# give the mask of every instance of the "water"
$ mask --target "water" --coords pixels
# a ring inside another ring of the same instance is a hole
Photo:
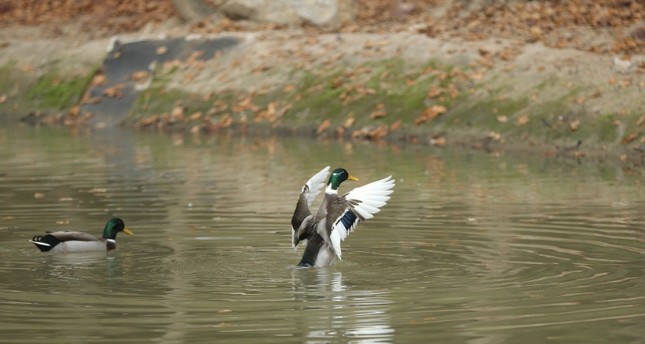
[[[643,343],[645,339],[645,191],[643,173],[614,166],[534,158],[514,159],[466,151],[298,139],[219,137],[199,138],[119,131],[100,137],[54,129],[7,128],[0,130],[0,335],[2,343],[31,343],[49,340],[62,343],[191,343],[206,342],[247,343],[412,342],[463,343],[589,343],[598,342]],[[392,200],[376,218],[361,224],[343,244],[343,261],[331,268],[296,269],[303,248],[294,253],[290,245],[290,219],[301,184],[326,164],[345,167],[362,181],[342,184],[341,191],[391,174],[398,180]],[[109,253],[56,255],[40,253],[28,240],[46,230],[83,230],[99,235],[107,218],[120,215],[136,236],[119,235],[117,250]]]

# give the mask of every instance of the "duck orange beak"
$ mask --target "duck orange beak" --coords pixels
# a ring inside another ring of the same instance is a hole
[[[126,228],[124,228],[123,231],[125,233],[128,235],[134,235],[134,234],[130,229]]]
[[[349,175],[348,180],[357,181],[358,181],[360,180],[356,177],[352,175]]]

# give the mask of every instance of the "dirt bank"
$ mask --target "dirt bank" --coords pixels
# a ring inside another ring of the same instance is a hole
[[[142,129],[182,131],[199,135],[254,126],[307,135],[375,140],[401,140],[439,146],[460,145],[498,151],[535,152],[548,155],[564,155],[580,159],[592,157],[642,166],[645,154],[645,57],[637,47],[619,48],[624,39],[603,35],[578,39],[587,44],[559,44],[555,33],[543,34],[541,40],[531,36],[531,29],[511,35],[485,29],[477,40],[473,40],[471,27],[445,27],[437,19],[430,24],[412,15],[389,30],[363,17],[363,30],[348,26],[338,32],[325,33],[309,28],[283,28],[266,31],[242,31],[242,25],[224,20],[215,26],[181,24],[173,18],[156,24],[151,22],[138,31],[119,35],[121,42],[170,36],[183,36],[199,32],[205,37],[237,37],[241,43],[207,61],[187,59],[157,66],[150,72],[151,82],[141,96],[125,124]],[[84,114],[77,112],[84,90],[100,77],[100,67],[111,37],[83,31],[85,21],[57,24],[59,34],[44,35],[47,26],[8,26],[0,30],[0,66],[3,76],[0,86],[0,112],[23,115],[42,110],[45,122],[79,125]],[[486,20],[464,11],[460,17],[480,23]],[[227,25],[235,32],[221,32]],[[444,16],[453,8],[443,7]]]

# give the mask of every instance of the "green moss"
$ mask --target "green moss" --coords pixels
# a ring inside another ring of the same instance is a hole
[[[152,87],[140,93],[130,111],[130,118],[134,121],[152,114],[170,114],[173,110],[179,101],[184,109],[184,114],[189,115],[196,112],[206,113],[212,105],[212,102],[205,101],[201,95],[192,94],[174,89],[169,90],[158,86]]]
[[[307,71],[292,93],[298,96],[292,103],[292,108],[285,116],[297,124],[319,123],[324,119],[329,119],[336,125],[340,125],[350,112],[356,119],[355,126],[371,125],[384,123],[388,124],[400,119],[405,123],[413,123],[425,108],[428,89],[433,85],[444,86],[454,82],[451,76],[439,81],[435,75],[423,72],[428,66],[436,70],[450,72],[451,66],[438,67],[433,61],[421,66],[407,66],[402,59],[391,59],[375,62],[371,62],[345,69],[339,68],[319,76]],[[380,104],[383,104],[386,116],[376,119],[370,118],[370,114],[374,112]],[[442,101],[434,101],[434,104],[448,105],[454,100],[446,96]]]
[[[62,110],[67,109],[78,103],[96,72],[96,69],[84,76],[69,78],[62,76],[56,72],[50,72],[38,78],[33,86],[29,87],[25,95],[26,99],[32,103],[33,107],[37,109],[56,110]]]
[[[589,129],[595,132],[600,142],[609,143],[614,142],[619,139],[618,135],[618,131],[616,125],[616,121],[618,116],[614,114],[606,114],[608,115],[601,116],[595,119],[595,121],[589,125]]]
[[[15,61],[12,61],[0,67],[0,93],[4,94],[12,91],[12,89],[16,87],[16,82],[18,78],[18,73],[15,66],[16,65]]]

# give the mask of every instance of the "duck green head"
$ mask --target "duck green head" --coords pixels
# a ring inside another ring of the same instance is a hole
[[[123,232],[129,235],[133,235],[132,231],[125,227],[123,220],[119,218],[112,218],[108,220],[105,226],[103,234],[103,239],[115,239],[118,232]]]
[[[359,179],[349,174],[348,171],[342,168],[336,168],[332,173],[329,179],[327,186],[327,190],[337,190],[341,183],[347,180],[358,181]]]

